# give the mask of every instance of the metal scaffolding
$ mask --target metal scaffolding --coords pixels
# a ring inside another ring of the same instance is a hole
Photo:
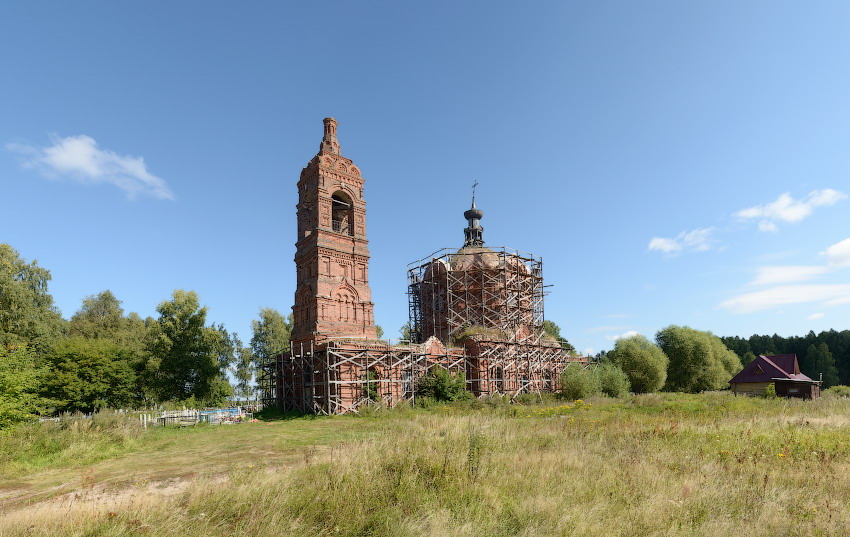
[[[408,291],[411,339],[394,345],[382,340],[346,338],[300,344],[289,352],[279,354],[260,368],[259,385],[263,403],[279,405],[283,410],[325,414],[341,414],[356,412],[365,405],[395,406],[402,402],[415,402],[417,380],[438,366],[464,376],[468,390],[476,397],[504,395],[514,398],[521,394],[557,391],[559,377],[570,362],[586,363],[585,359],[572,356],[544,332],[542,260],[525,253],[505,248],[493,249],[474,246],[458,250],[444,249],[408,266]]]
[[[407,342],[395,345],[379,340],[340,339],[327,341],[321,345],[301,345],[293,352],[280,354],[262,366],[260,386],[262,401],[280,406],[283,410],[325,414],[341,414],[358,411],[361,406],[379,404],[392,408],[401,402],[415,400],[415,381],[434,367],[442,367],[456,374],[465,372],[465,356],[462,349],[448,349],[441,347],[440,352]]]
[[[448,342],[454,341],[466,328],[477,327],[498,331],[506,341],[540,343],[543,332],[544,311],[543,306],[544,290],[542,272],[542,260],[530,254],[503,247],[495,249],[480,247],[467,247],[460,250],[443,249],[408,266],[408,301],[412,340],[420,342],[432,336]]]
[[[321,346],[302,346],[294,353],[280,354],[261,369],[261,397],[265,404],[276,404],[284,410],[323,414],[341,414],[356,412],[365,405],[379,405],[393,407],[403,402],[415,403],[415,382],[436,366],[464,376],[468,390],[477,398],[499,394],[514,398],[520,394],[550,392],[557,390],[557,380],[568,363],[581,360],[571,356],[558,346],[490,340],[480,336],[473,336],[467,340],[463,348],[445,347],[441,344],[406,344],[393,345],[373,340],[331,340]]]

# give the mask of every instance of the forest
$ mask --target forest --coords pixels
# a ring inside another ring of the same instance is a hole
[[[833,329],[816,334],[811,330],[804,336],[783,337],[778,335],[753,335],[748,338],[734,336],[721,338],[724,344],[738,355],[745,366],[759,355],[796,354],[802,372],[817,381],[822,373],[825,388],[837,385],[850,385],[850,330],[837,331]]]
[[[207,309],[194,291],[176,290],[156,307],[157,317],[141,318],[138,314],[124,311],[118,298],[109,289],[84,298],[79,309],[67,320],[60,315],[49,292],[50,272],[35,261],[27,262],[9,244],[0,244],[0,428],[41,415],[68,412],[93,412],[108,408],[148,408],[156,404],[195,407],[216,406],[234,397],[248,398],[253,394],[252,382],[258,363],[288,347],[291,322],[275,309],[263,308],[252,322],[252,335],[247,345],[236,334],[207,318]]]

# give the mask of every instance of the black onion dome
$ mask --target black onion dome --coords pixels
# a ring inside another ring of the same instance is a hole
[[[483,211],[473,206],[473,207],[468,210],[464,212],[464,218],[468,220],[474,219],[479,220],[483,218]]]

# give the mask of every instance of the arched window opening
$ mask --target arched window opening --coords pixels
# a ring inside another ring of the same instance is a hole
[[[351,198],[343,192],[339,191],[332,195],[332,227],[333,231],[353,236],[354,235],[353,214],[353,208]]]

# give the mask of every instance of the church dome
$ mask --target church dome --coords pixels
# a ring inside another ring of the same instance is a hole
[[[445,275],[450,268],[449,264],[444,259],[435,259],[426,267],[423,277],[424,280],[429,281]]]
[[[449,263],[451,270],[456,271],[491,269],[499,268],[501,264],[500,255],[488,247],[480,246],[465,246],[449,257]]]
[[[464,212],[464,218],[468,220],[479,220],[483,218],[483,211],[475,207],[473,201],[473,207],[468,210]]]
[[[483,246],[465,246],[449,257],[448,264],[448,268],[453,271],[486,270],[493,270],[506,269],[510,271],[525,274],[530,274],[529,268],[517,255],[505,252],[498,252]]]

